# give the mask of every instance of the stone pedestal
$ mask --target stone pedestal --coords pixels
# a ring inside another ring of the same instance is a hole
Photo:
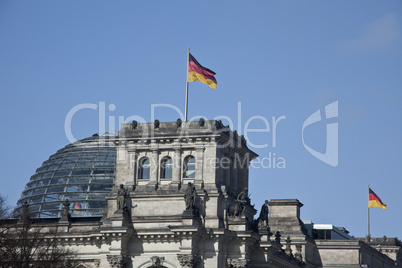
[[[187,210],[183,211],[181,218],[184,226],[199,226],[201,225],[201,221],[198,210],[194,209],[189,209],[191,210]]]
[[[248,229],[248,222],[245,216],[241,216],[239,217],[229,217],[228,220],[228,229],[232,231],[247,231]]]

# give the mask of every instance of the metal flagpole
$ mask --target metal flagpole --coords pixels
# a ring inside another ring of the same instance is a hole
[[[188,111],[188,85],[189,87],[188,76],[189,60],[189,52],[190,50],[188,46],[187,51],[187,67],[186,84],[186,88],[185,105],[185,121],[187,121]]]
[[[370,220],[369,207],[370,209],[369,205],[369,201],[370,189],[368,184],[368,202],[367,207],[368,205],[367,210],[367,238],[369,242],[370,239]]]

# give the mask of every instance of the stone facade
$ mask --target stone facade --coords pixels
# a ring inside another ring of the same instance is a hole
[[[268,202],[270,214],[267,221],[268,207],[261,219],[255,220],[256,211],[250,201],[247,190],[249,183],[248,172],[249,164],[257,155],[248,148],[245,139],[218,121],[205,121],[185,122],[179,121],[168,123],[158,122],[140,124],[136,122],[122,125],[119,135],[114,139],[117,149],[115,186],[106,198],[107,204],[103,217],[90,219],[69,217],[68,207],[60,220],[51,219],[43,220],[37,223],[51,227],[58,227],[61,241],[67,246],[77,251],[81,267],[132,267],[136,268],[157,267],[177,268],[184,267],[336,267],[395,267],[395,261],[400,259],[401,245],[397,243],[390,243],[379,251],[363,241],[329,241],[315,240],[306,233],[306,229],[300,218],[300,209],[303,205],[296,199],[272,200]],[[381,250],[390,254],[383,254]]]

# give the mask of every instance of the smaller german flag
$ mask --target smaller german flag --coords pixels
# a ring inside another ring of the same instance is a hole
[[[81,210],[80,212],[81,208],[81,204],[79,202],[75,202],[73,213],[80,214],[81,214]]]
[[[379,207],[383,209],[386,209],[387,205],[383,203],[381,199],[369,188],[369,200],[368,207]]]
[[[217,82],[214,76],[216,73],[209,69],[204,67],[189,53],[188,72],[188,82],[198,81],[202,83],[206,84],[213,89],[216,89],[217,83]]]

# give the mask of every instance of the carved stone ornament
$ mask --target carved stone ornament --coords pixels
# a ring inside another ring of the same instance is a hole
[[[280,244],[281,242],[281,235],[279,231],[278,230],[275,234],[275,242]]]
[[[99,267],[100,265],[100,260],[94,260],[94,267]]]
[[[165,259],[164,257],[154,256],[153,256],[150,258],[153,265],[153,266],[157,267],[162,266]]]
[[[29,223],[30,219],[29,210],[29,206],[27,201],[24,201],[23,205],[22,206],[22,212],[20,216],[20,222],[27,223]]]
[[[200,262],[200,258],[198,255],[194,254],[178,254],[177,257],[181,267],[186,268],[195,268]]]
[[[199,121],[199,125],[200,127],[204,127],[205,123],[205,119],[204,118],[200,118]]]
[[[286,244],[285,253],[290,256],[293,256],[291,246],[291,240],[289,236],[288,236],[286,240],[285,239]]]
[[[157,119],[155,119],[154,122],[154,128],[159,128],[160,124],[160,121]]]
[[[249,203],[248,192],[248,188],[246,187],[238,196],[236,200],[235,199],[235,204],[231,206],[229,206],[228,211],[228,216],[231,217],[239,217],[243,215],[244,215],[245,206]]]
[[[227,264],[229,268],[247,268],[248,266],[248,260],[246,259],[227,259]]]
[[[126,205],[127,196],[128,192],[127,189],[125,189],[123,184],[120,184],[120,186],[117,192],[117,209],[119,209],[115,212],[122,212],[126,210],[127,210],[127,203]]]
[[[196,190],[194,185],[190,182],[189,181],[188,186],[185,192],[184,197],[186,205],[186,210],[191,210],[195,208],[194,206],[196,199]]]
[[[115,268],[128,268],[131,260],[130,257],[126,256],[118,255],[107,255],[107,260],[109,263],[110,267]]]
[[[302,245],[298,244],[296,246],[296,251],[297,251],[295,255],[295,258],[301,262],[303,261],[302,252]]]
[[[70,217],[69,209],[70,205],[70,203],[68,199],[63,202],[63,211],[62,216],[60,220],[61,221],[69,221]]]

